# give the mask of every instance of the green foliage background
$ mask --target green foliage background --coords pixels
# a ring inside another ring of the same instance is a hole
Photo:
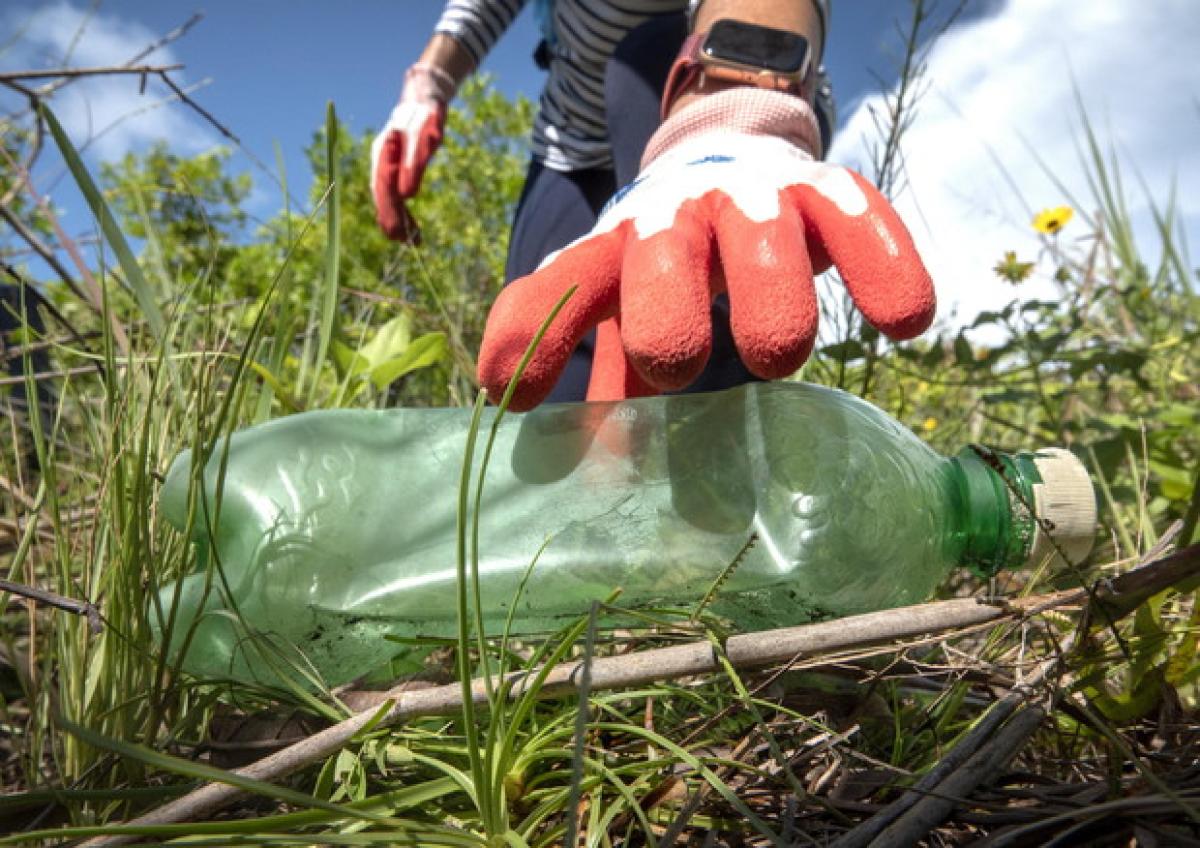
[[[533,118],[529,101],[510,101],[489,88],[487,79],[475,78],[460,91],[460,107],[450,112],[444,142],[409,208],[422,225],[419,249],[388,242],[374,223],[368,180],[370,136],[353,137],[336,124],[335,154],[339,189],[339,329],[333,362],[340,377],[351,369],[356,350],[375,357],[372,367],[399,355],[415,340],[436,333],[443,342],[426,355],[430,367],[411,371],[383,386],[361,379],[336,402],[347,404],[461,405],[474,397],[474,361],[487,309],[502,281],[509,225],[527,166],[526,138]],[[321,209],[329,194],[328,129],[323,125],[305,151],[314,175],[300,208],[287,208],[265,221],[251,221],[244,207],[252,189],[249,174],[231,174],[231,151],[221,148],[189,158],[169,153],[164,145],[100,168],[105,195],[127,235],[144,243],[143,260],[178,309],[218,304],[240,315],[243,332],[250,328],[257,306],[268,301],[285,319],[267,324],[263,346],[285,336],[290,352],[270,377],[280,387],[292,384],[302,361],[296,350],[324,285],[328,232],[320,226],[306,228],[307,209]],[[302,407],[299,397],[283,397],[285,411]],[[284,180],[285,191],[296,190]]]

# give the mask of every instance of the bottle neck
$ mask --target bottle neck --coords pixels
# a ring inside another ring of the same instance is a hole
[[[1034,502],[1033,485],[1042,481],[1030,453],[1009,454],[967,447],[949,461],[951,496],[957,507],[959,531],[954,536],[961,546],[960,562],[982,577],[991,577],[1003,569],[1021,567],[1028,559],[1036,532],[1036,519],[1032,512]]]

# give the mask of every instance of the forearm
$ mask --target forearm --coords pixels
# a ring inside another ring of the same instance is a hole
[[[435,32],[420,57],[418,64],[426,64],[446,73],[458,84],[476,70],[501,34],[506,31],[527,0],[448,0],[435,28]]]
[[[475,60],[470,51],[459,40],[445,33],[434,33],[418,60],[418,64],[430,65],[447,74],[454,80],[456,87],[477,68]]]

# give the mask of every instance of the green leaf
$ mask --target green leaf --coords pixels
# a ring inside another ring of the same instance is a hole
[[[992,323],[1001,324],[1009,320],[1020,302],[1016,300],[1010,302],[999,311],[987,311],[981,312],[970,326],[973,328]]]
[[[957,365],[969,365],[974,362],[974,352],[969,342],[961,332],[954,340],[954,348],[955,361]]]
[[[1196,426],[1200,421],[1200,407],[1181,404],[1171,404],[1159,410],[1157,417],[1161,422],[1172,427],[1181,428],[1188,428]]]
[[[373,370],[387,361],[402,356],[412,342],[412,317],[407,311],[383,324],[369,342],[362,345],[357,352],[366,362],[369,370]]]
[[[849,362],[864,358],[865,354],[865,349],[862,343],[855,339],[848,339],[838,343],[825,346],[820,349],[820,354],[842,361]]]
[[[1103,370],[1110,374],[1117,374],[1132,378],[1141,386],[1145,385],[1141,370],[1148,359],[1144,353],[1131,350],[1104,350],[1093,351],[1072,361],[1069,369],[1071,376],[1078,377],[1091,370]]]
[[[402,355],[387,361],[371,370],[370,378],[376,388],[382,390],[396,380],[415,370],[436,364],[445,358],[448,348],[445,333],[434,332],[423,335],[412,341]]]
[[[1169,499],[1177,501],[1186,501],[1191,494],[1192,482],[1190,473],[1184,468],[1172,466],[1151,458],[1149,463],[1150,469],[1159,479],[1159,483],[1162,494]]]
[[[371,370],[371,363],[361,354],[361,349],[355,350],[341,340],[333,339],[330,346],[330,355],[340,373],[352,377],[366,373]]]

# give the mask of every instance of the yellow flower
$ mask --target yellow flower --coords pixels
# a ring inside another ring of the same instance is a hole
[[[1070,206],[1060,206],[1052,209],[1045,209],[1035,216],[1032,223],[1035,230],[1044,234],[1053,235],[1059,232],[1073,217],[1074,211]]]
[[[924,431],[931,432],[935,430],[939,425],[939,421],[936,417],[930,416],[924,420],[922,426]]]

